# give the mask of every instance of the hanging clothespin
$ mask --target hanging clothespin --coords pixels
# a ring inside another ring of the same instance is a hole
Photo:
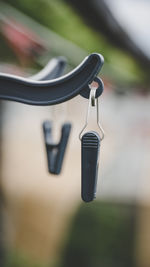
[[[81,141],[81,167],[81,196],[83,200],[83,201],[88,202],[92,201],[96,196],[97,178],[98,174],[99,158],[100,144],[104,137],[104,132],[102,126],[100,125],[99,118],[99,105],[98,96],[96,99],[96,92],[99,86],[99,84],[94,82],[89,86],[90,90],[89,101],[87,113],[86,118],[86,122],[81,132],[80,133],[79,138]],[[94,107],[96,108],[97,120],[97,124],[99,128],[100,132],[100,134],[94,131],[90,131],[83,134],[88,124],[89,117],[90,113],[90,109],[92,108]]]
[[[48,121],[45,121],[43,124],[43,128],[45,144],[46,148],[47,156],[48,169],[50,173],[57,175],[60,174],[62,167],[63,162],[65,153],[69,138],[71,129],[71,125],[72,124],[68,123],[63,124],[61,131],[61,135],[60,140],[58,143],[54,143],[52,137],[52,123]]]

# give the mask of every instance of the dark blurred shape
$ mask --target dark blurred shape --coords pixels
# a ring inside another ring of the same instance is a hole
[[[54,58],[50,60],[47,64],[41,71],[36,74],[32,76],[30,76],[30,79],[43,81],[46,80],[54,79],[59,77],[62,76],[63,73],[66,66],[66,58],[61,56],[60,57]]]
[[[52,138],[52,129],[53,131],[52,122],[50,121],[44,121],[43,126],[44,139],[47,157],[48,171],[52,174],[59,175],[61,172],[63,164],[65,154],[67,147],[72,125],[69,123],[64,123],[62,126],[61,130],[60,139],[58,143],[54,143],[53,139]]]
[[[135,267],[134,250],[135,227],[136,211],[135,206],[124,204],[106,203],[97,201],[91,204],[82,204],[74,220],[69,238],[64,252],[62,264],[59,266],[64,267],[84,267],[82,266],[91,267]]]
[[[131,54],[134,58],[138,60],[140,64],[142,64],[145,68],[150,67],[150,60],[142,50],[136,44],[121,25],[116,19],[112,12],[111,13],[111,9],[108,4],[105,0],[81,0],[83,1],[77,0],[65,0],[68,2],[72,4],[82,16],[86,21],[89,24],[96,30],[105,35],[112,44],[126,51]],[[143,18],[138,18],[141,19]]]

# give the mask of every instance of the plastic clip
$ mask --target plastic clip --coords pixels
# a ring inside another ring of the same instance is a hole
[[[90,88],[91,89],[89,99],[88,112],[87,110],[86,122],[82,130],[79,135],[79,139],[81,140],[81,189],[81,196],[83,200],[83,201],[88,202],[92,201],[96,196],[97,179],[98,173],[99,159],[100,143],[101,141],[104,137],[104,132],[100,124],[99,119],[99,107],[98,98],[96,98],[96,84],[92,84]],[[84,134],[83,133],[88,124],[89,115],[91,107],[95,107],[96,105],[97,113],[97,124],[100,130],[100,135],[96,132],[95,131],[91,131],[87,132]]]
[[[71,129],[71,125],[72,124],[68,123],[63,124],[61,131],[61,137],[59,143],[55,144],[53,143],[52,138],[52,123],[48,121],[45,121],[43,124],[44,137],[45,141],[47,155],[48,169],[49,172],[56,175],[60,174],[62,167],[63,162],[66,149],[68,141],[70,134]]]

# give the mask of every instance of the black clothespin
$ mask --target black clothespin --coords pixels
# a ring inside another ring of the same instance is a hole
[[[79,136],[79,137],[81,141],[81,190],[81,196],[83,200],[83,201],[88,202],[92,201],[96,196],[97,179],[98,173],[99,160],[100,144],[101,141],[104,137],[104,132],[99,122],[99,109],[98,96],[96,99],[96,91],[98,88],[98,86],[102,86],[101,82],[102,81],[97,79],[97,86],[96,84],[90,87],[89,104],[87,113],[85,126],[83,128]],[[97,132],[93,131],[89,131],[82,135],[83,131],[84,131],[88,124],[88,120],[91,107],[95,107],[96,105],[97,117],[97,124],[100,130],[101,134],[101,137]]]
[[[99,158],[100,142],[101,141],[100,137],[97,132],[91,131],[89,131],[82,136],[81,143],[81,159],[82,165],[81,163],[82,168],[81,169],[81,194],[82,198],[85,202],[89,202],[96,198],[97,179],[98,173]]]
[[[62,167],[63,162],[66,149],[68,141],[70,134],[71,129],[71,125],[72,124],[68,123],[63,124],[61,131],[61,135],[59,143],[55,144],[52,139],[52,122],[46,121],[43,124],[44,139],[45,141],[47,155],[48,169],[49,172],[56,175],[60,174]]]

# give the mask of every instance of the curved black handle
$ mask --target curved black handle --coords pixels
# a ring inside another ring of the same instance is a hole
[[[0,99],[15,101],[27,104],[36,105],[52,105],[64,102],[74,97],[88,87],[88,84],[92,82],[100,70],[104,62],[103,57],[99,54],[93,53],[84,59],[84,61],[76,68],[68,74],[61,77],[53,80],[43,81],[35,81],[30,79],[22,78],[12,75],[0,74]]]
[[[29,77],[29,78],[33,80],[40,81],[48,80],[57,78],[61,76],[63,72],[66,65],[66,61],[65,57],[59,57],[55,58],[52,58],[48,63],[41,71],[34,75]]]

